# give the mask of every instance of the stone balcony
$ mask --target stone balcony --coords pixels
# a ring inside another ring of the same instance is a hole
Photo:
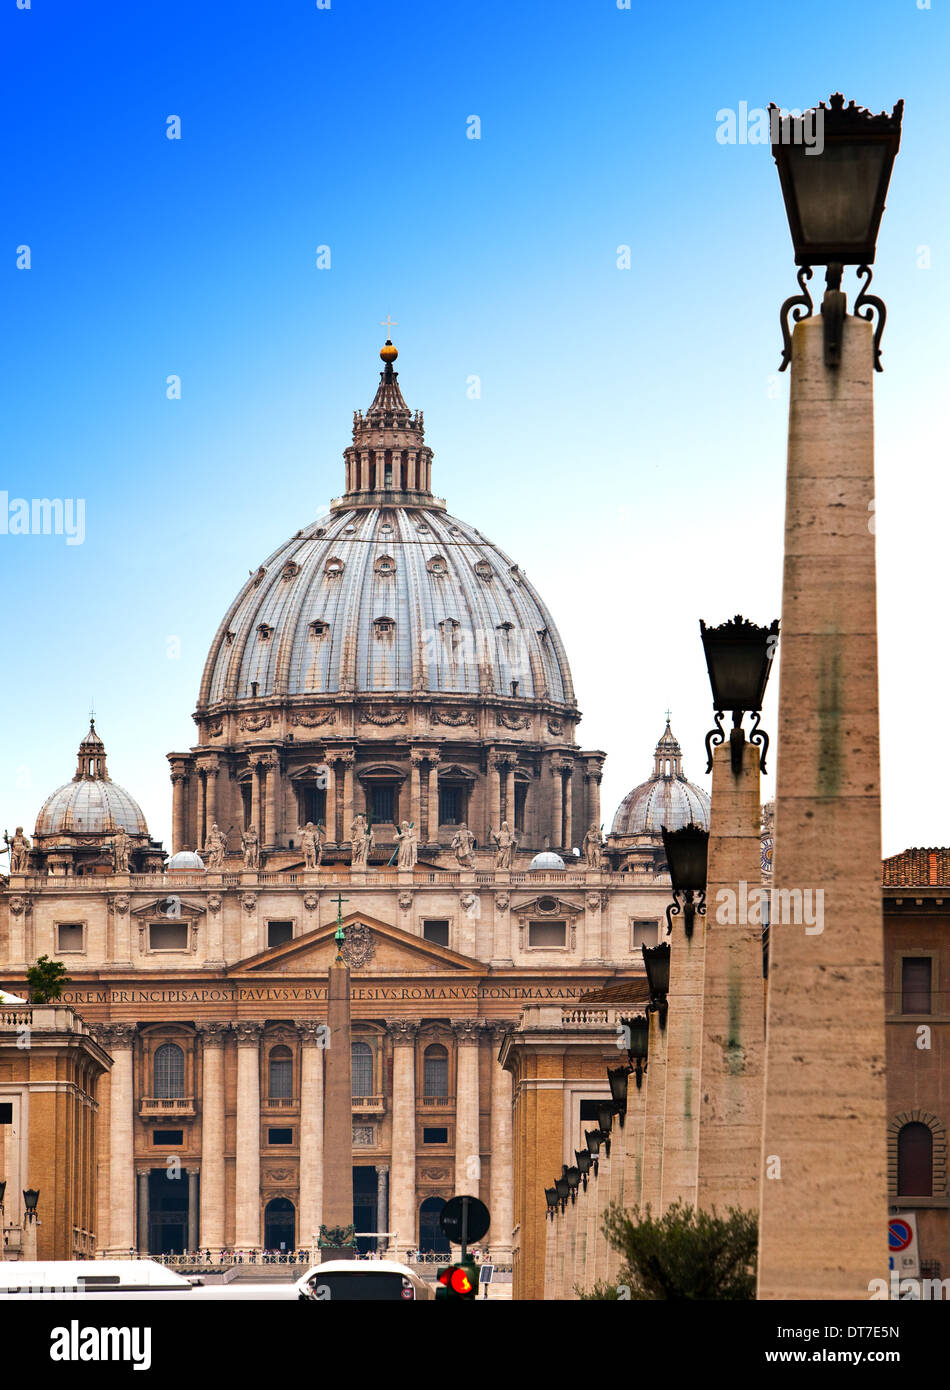
[[[668,885],[668,877],[646,879],[638,874],[586,868],[582,865],[561,870],[538,870],[516,869],[509,871],[429,868],[417,865],[414,870],[370,866],[367,870],[352,870],[348,864],[326,866],[318,870],[290,869],[264,869],[246,872],[237,867],[218,872],[210,870],[184,873],[89,874],[77,877],[54,874],[15,875],[9,882],[9,892],[32,892],[61,888],[73,894],[180,888],[193,891],[258,887],[285,887],[332,888],[354,884],[365,887],[388,886],[516,887],[600,887],[631,886],[653,888]]]
[[[159,1098],[153,1097],[141,1097],[139,1103],[139,1116],[144,1119],[168,1119],[192,1117],[196,1114],[194,1097]]]
[[[352,1096],[352,1109],[354,1116],[381,1115],[385,1113],[385,1096],[381,1095],[375,1096]]]

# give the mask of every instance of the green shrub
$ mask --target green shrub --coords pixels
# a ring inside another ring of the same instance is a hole
[[[750,1300],[755,1298],[757,1245],[757,1213],[730,1208],[726,1218],[676,1202],[661,1217],[653,1217],[649,1204],[642,1213],[638,1206],[627,1212],[615,1204],[605,1211],[603,1230],[611,1246],[621,1254],[622,1263],[616,1286],[600,1283],[581,1297],[588,1300],[650,1301],[663,1300]]]

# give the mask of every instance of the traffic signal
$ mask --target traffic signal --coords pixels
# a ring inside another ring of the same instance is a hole
[[[436,1299],[455,1299],[476,1300],[478,1290],[478,1269],[474,1262],[467,1262],[446,1267],[439,1271],[437,1277],[438,1287],[436,1291]]]

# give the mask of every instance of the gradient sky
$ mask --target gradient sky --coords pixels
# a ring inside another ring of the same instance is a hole
[[[153,834],[171,840],[166,751],[190,747],[200,670],[221,616],[251,569],[341,492],[353,408],[366,408],[376,387],[383,318],[395,318],[401,385],[410,407],[424,409],[437,493],[519,562],[554,612],[572,662],[585,746],[607,749],[604,816],[648,773],[668,705],[690,777],[706,786],[702,740],[711,720],[697,618],[719,622],[739,611],[763,623],[780,613],[787,378],[779,375],[779,303],[796,289],[791,247],[775,168],[767,146],[716,142],[719,109],[811,106],[838,88],[876,112],[905,98],[904,132],[878,249],[874,286],[889,308],[875,402],[885,852],[948,842],[947,638],[940,625],[950,484],[947,479],[948,35],[944,0],[799,0],[792,10],[756,3],[659,5],[611,0],[486,0],[476,6],[425,0],[313,0],[48,3],[17,11],[10,0],[0,19],[5,172],[0,490],[14,496],[85,499],[86,540],[0,535],[6,625],[0,822],[31,828],[45,795],[70,777],[93,697],[113,776],[139,799]],[[168,375],[181,376],[181,400],[165,399]],[[16,269],[16,247],[30,245],[32,269]],[[166,139],[167,116],[181,117],[182,140]],[[775,730],[776,677],[763,724]],[[481,140],[465,138],[469,116],[481,118]],[[315,267],[319,245],[331,247],[331,269]],[[617,247],[630,246],[631,269],[617,269]]]

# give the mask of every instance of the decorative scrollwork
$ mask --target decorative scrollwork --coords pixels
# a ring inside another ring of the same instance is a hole
[[[761,747],[760,762],[760,770],[762,774],[766,774],[766,758],[769,746],[769,737],[767,733],[759,728],[761,714],[755,710],[752,714],[753,722],[749,737],[749,743]]]
[[[674,892],[673,898],[666,908],[667,935],[672,935],[673,917],[683,915],[684,933],[687,939],[692,938],[695,918],[697,914],[702,916],[706,915],[705,890],[695,892],[691,889],[687,889],[682,893],[683,900],[681,905],[679,893]]]
[[[882,372],[880,343],[886,319],[886,306],[878,296],[868,294],[867,290],[872,278],[871,266],[863,265],[857,268],[857,276],[868,276],[862,285],[854,304],[854,316],[869,322],[873,321],[874,312],[876,308],[878,316],[873,342],[874,352],[874,366],[876,371]]]
[[[801,266],[797,274],[797,278],[801,293],[790,297],[782,304],[780,311],[780,321],[783,337],[783,354],[779,368],[780,372],[786,370],[791,360],[792,341],[788,320],[790,310],[793,324],[813,315],[814,305],[805,282],[813,277],[813,269],[809,266]]]
[[[722,727],[722,722],[724,718],[724,712],[716,710],[714,716],[716,727],[707,733],[705,743],[707,758],[706,774],[711,773],[713,766],[713,747],[723,744],[725,740],[725,734]]]

